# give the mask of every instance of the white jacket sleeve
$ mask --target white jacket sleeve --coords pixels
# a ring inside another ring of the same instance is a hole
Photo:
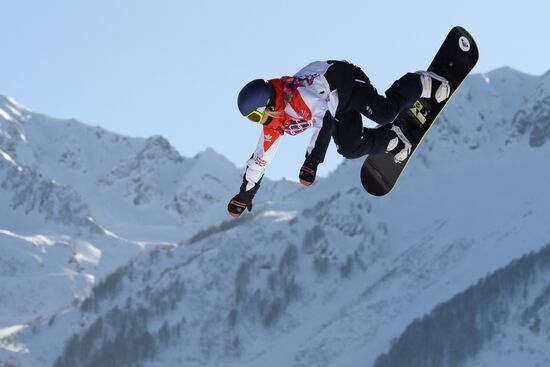
[[[248,159],[245,175],[245,179],[247,182],[246,189],[247,191],[253,188],[260,180],[263,176],[266,168],[276,154],[282,135],[275,130],[264,127],[255,151],[249,160]]]

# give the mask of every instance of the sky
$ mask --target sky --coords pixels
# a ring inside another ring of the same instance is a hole
[[[481,57],[473,72],[484,73],[506,65],[529,74],[540,75],[550,69],[549,27],[550,2],[546,0],[502,1],[485,0],[437,1],[381,1],[349,0],[257,1],[97,0],[1,0],[0,94],[11,97],[34,111],[61,118],[75,118],[85,123],[133,137],[165,136],[183,156],[190,157],[210,147],[242,168],[256,147],[261,128],[240,116],[236,104],[237,93],[248,81],[258,78],[268,79],[293,74],[313,60],[344,59],[361,66],[378,90],[382,92],[404,73],[426,68],[448,32],[455,24],[465,27],[477,41]],[[310,132],[294,137],[284,137],[277,155],[265,175],[273,179],[287,177],[296,180],[310,139]],[[318,174],[327,175],[343,160],[331,146]]]

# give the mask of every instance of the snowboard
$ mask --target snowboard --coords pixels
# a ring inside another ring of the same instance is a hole
[[[412,144],[411,152],[405,161],[398,163],[394,160],[394,155],[401,149],[366,157],[361,169],[361,182],[366,191],[375,196],[383,196],[387,194],[393,189],[410,160],[441,112],[450,100],[452,96],[460,86],[477,62],[479,54],[477,46],[471,35],[464,28],[456,26],[450,31],[427,70],[435,73],[447,79],[451,88],[449,98],[439,104],[434,98],[421,98],[415,102],[413,106],[401,112],[392,123],[399,126]]]

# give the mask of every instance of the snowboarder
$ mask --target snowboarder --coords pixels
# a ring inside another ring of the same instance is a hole
[[[299,179],[302,184],[308,186],[314,182],[318,165],[323,162],[332,136],[339,154],[349,159],[397,150],[396,158],[405,160],[410,152],[411,144],[398,126],[393,126],[392,122],[397,115],[420,98],[435,98],[439,103],[449,97],[450,89],[448,81],[431,72],[406,73],[385,92],[385,97],[378,94],[361,68],[345,61],[314,61],[292,76],[269,80],[256,79],[245,85],[238,95],[238,107],[242,115],[262,126],[263,130],[256,149],[248,162],[239,193],[230,200],[227,211],[236,218],[246,209],[252,211],[252,201],[260,186],[266,167],[275,155],[281,136],[285,134],[296,135],[312,127],[313,134],[305,156],[305,160],[299,172]],[[373,129],[363,127],[361,114],[382,126]]]

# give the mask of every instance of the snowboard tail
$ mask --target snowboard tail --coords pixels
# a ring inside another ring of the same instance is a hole
[[[375,196],[384,196],[392,190],[418,147],[446,105],[476,64],[479,56],[478,48],[472,36],[463,27],[454,27],[449,33],[427,70],[435,73],[447,79],[451,88],[449,98],[439,104],[434,98],[421,98],[415,102],[413,106],[401,112],[392,123],[399,126],[412,144],[411,152],[404,162],[397,163],[394,159],[395,152],[388,152],[378,155],[368,156],[365,160],[361,169],[361,182],[366,191]]]

